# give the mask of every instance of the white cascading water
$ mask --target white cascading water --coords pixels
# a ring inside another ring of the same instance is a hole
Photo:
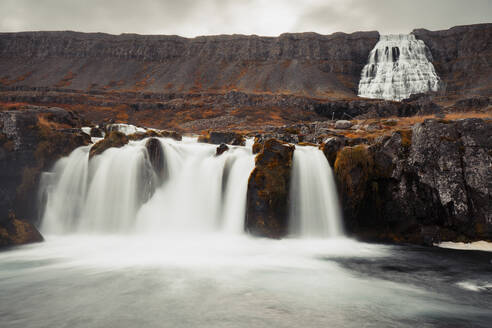
[[[320,238],[335,237],[343,235],[343,231],[340,219],[340,212],[336,188],[332,170],[325,156],[322,151],[315,147],[307,146],[297,146],[294,154],[291,183],[290,200],[291,205],[289,222],[290,222],[289,228],[291,235],[307,238]]]
[[[181,142],[165,139],[159,139],[163,150],[166,170],[162,185],[156,187],[158,179],[153,171],[145,146],[146,140],[133,142],[121,148],[112,148],[88,161],[89,147],[82,147],[57,163],[53,172],[45,174],[41,191],[46,201],[41,230],[46,233],[69,233],[73,232],[94,233],[162,233],[176,231],[222,231],[243,232],[247,182],[254,165],[254,157],[250,148],[230,146],[230,150],[219,156],[215,156],[216,146],[197,143],[191,140]]]
[[[399,101],[408,98],[411,94],[425,93],[431,91],[438,91],[439,87],[440,81],[431,62],[431,53],[422,40],[417,40],[414,34],[406,35],[381,35],[380,39],[370,54],[369,61],[363,69],[361,75],[358,94],[360,97],[391,100]]]
[[[90,146],[79,147],[70,156],[59,161],[52,172],[43,174],[41,193],[45,200],[42,231],[49,234],[84,233],[133,233],[148,234],[226,232],[232,234],[241,234],[244,230],[248,178],[255,165],[250,142],[247,147],[233,146],[221,155],[216,157],[216,145],[197,143],[195,139],[185,138],[182,142],[161,138],[160,144],[165,162],[162,176],[158,177],[152,167],[145,144],[148,140],[134,141],[121,148],[112,148],[88,161]],[[310,238],[315,237],[323,238],[342,235],[336,190],[331,169],[323,153],[317,147],[297,146],[294,153],[290,202],[292,206],[290,213],[290,232],[293,236]]]

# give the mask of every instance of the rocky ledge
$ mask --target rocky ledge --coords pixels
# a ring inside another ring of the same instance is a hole
[[[471,119],[452,121],[429,119],[415,125],[410,129],[396,131],[390,136],[383,136],[364,144],[355,144],[350,140],[343,137],[330,138],[320,146],[334,169],[341,198],[346,229],[351,235],[364,240],[390,242],[429,244],[447,240],[452,241],[492,240],[492,124],[491,120]],[[285,236],[288,223],[285,212],[288,203],[289,171],[292,164],[293,147],[274,139],[270,139],[261,144],[255,144],[258,152],[255,169],[251,175],[248,186],[246,229],[256,235],[279,238]]]
[[[35,227],[37,223],[37,189],[40,179],[41,172],[48,170],[59,158],[67,155],[76,148],[90,143],[90,137],[80,131],[83,121],[78,115],[60,108],[31,106],[19,108],[11,108],[0,112],[0,246],[4,246],[41,240],[40,236]]]

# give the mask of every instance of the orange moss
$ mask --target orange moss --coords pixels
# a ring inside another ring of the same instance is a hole
[[[77,75],[70,71],[56,84],[55,83],[55,87],[60,87],[58,88],[65,87],[66,87],[70,85],[73,79],[73,78]]]

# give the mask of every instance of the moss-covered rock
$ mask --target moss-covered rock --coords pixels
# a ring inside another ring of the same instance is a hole
[[[179,133],[174,131],[160,130],[153,130],[151,129],[144,132],[139,132],[129,135],[128,138],[130,140],[141,140],[147,138],[154,137],[171,138],[175,140],[180,141],[182,140],[182,135]]]
[[[358,145],[353,147],[345,147],[339,152],[334,165],[334,169],[342,194],[346,200],[346,205],[352,208],[356,215],[357,214],[360,202],[364,199],[367,185],[372,177],[374,169],[373,164],[373,159],[366,145]]]
[[[323,151],[323,152],[329,163],[332,168],[334,168],[335,163],[338,153],[339,150],[345,146],[345,138],[339,137],[333,137],[329,138],[318,147]]]
[[[17,219],[12,212],[7,219],[0,222],[0,248],[5,247],[18,245],[43,241],[43,237],[35,227],[31,223],[21,220]]]
[[[198,142],[215,144],[219,145],[223,143],[231,145],[239,145],[244,146],[246,141],[243,135],[233,132],[212,131],[204,135],[199,136]]]
[[[263,148],[263,146],[264,140],[258,137],[255,137],[254,140],[254,142],[252,146],[252,152],[253,154],[257,154],[261,152]]]
[[[8,213],[13,212],[15,216],[24,218],[28,222],[35,223],[38,217],[37,212],[37,189],[41,173],[49,168],[60,158],[67,155],[76,148],[90,143],[90,137],[86,134],[81,132],[80,128],[83,121],[75,114],[59,108],[53,108],[34,106],[27,106],[22,108],[0,112],[0,119],[2,123],[0,127],[0,172],[0,223],[7,221]]]
[[[116,131],[111,131],[106,137],[95,144],[90,148],[89,159],[97,155],[102,153],[106,150],[113,147],[119,148],[124,146],[129,142],[129,138],[124,134],[120,132]]]
[[[287,232],[288,220],[288,199],[293,155],[295,147],[274,139],[269,139],[264,142],[261,152],[256,156],[255,163],[255,167],[251,174],[248,182],[247,201],[246,230],[251,234],[264,237],[276,238],[280,238],[285,236]]]
[[[412,130],[395,131],[391,136],[380,137],[374,144],[343,148],[338,154],[335,164],[335,174],[340,192],[347,231],[361,238],[369,240],[414,243],[430,245],[445,240],[457,241],[492,240],[492,225],[489,218],[492,217],[491,195],[492,177],[490,170],[492,163],[492,156],[488,151],[492,146],[492,129],[484,120],[468,119],[443,124],[437,120],[428,120],[414,126]]]

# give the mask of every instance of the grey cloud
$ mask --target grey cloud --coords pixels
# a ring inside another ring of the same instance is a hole
[[[458,25],[492,22],[492,0],[472,0],[468,1],[456,0],[423,0],[401,1],[375,0],[368,1],[364,0],[350,0],[345,2],[342,9],[337,9],[337,6],[329,5],[320,6],[312,8],[299,17],[295,29],[303,30],[317,28],[325,33],[336,31],[350,32],[364,30],[378,30],[383,33],[407,33],[416,28],[426,28],[432,30],[446,29]]]
[[[420,0],[406,1],[384,0],[311,0],[307,1],[281,0],[106,0],[1,0],[0,5],[0,31],[53,30],[72,30],[92,32],[158,34],[178,34],[186,36],[193,36],[201,34],[230,34],[235,33],[273,35],[283,32],[298,32],[311,31],[326,34],[338,31],[351,32],[359,30],[378,30],[384,33],[405,33],[415,28],[442,29],[457,25],[486,22],[492,22],[492,0]],[[271,11],[272,23],[267,24],[256,19],[263,9]],[[293,14],[282,16],[279,12],[287,7]],[[269,9],[264,9],[266,4],[270,5]],[[272,2],[277,6],[272,9]]]

